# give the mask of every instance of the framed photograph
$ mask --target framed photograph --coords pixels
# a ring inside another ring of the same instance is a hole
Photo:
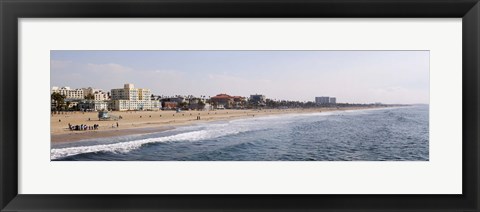
[[[455,1],[433,0],[397,1],[280,1],[162,1],[101,1],[79,0],[49,1],[1,1],[1,72],[0,211],[364,211],[479,211],[479,148],[478,119],[480,6],[477,0]]]

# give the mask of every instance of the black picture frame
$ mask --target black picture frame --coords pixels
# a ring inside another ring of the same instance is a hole
[[[102,0],[0,0],[1,28],[0,58],[1,70],[0,103],[0,211],[384,211],[480,211],[479,179],[479,97],[480,5],[477,0],[282,0],[144,0],[140,1],[130,0],[107,1]],[[457,195],[28,195],[18,194],[18,108],[18,18],[58,18],[175,17],[242,18],[286,17],[299,18],[313,17],[370,18],[446,18],[453,17],[462,18],[463,78],[463,112],[462,116],[463,126],[463,195]]]

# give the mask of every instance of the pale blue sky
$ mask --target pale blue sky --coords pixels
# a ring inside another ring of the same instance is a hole
[[[106,90],[123,87],[124,83],[132,83],[139,88],[150,88],[155,95],[200,95],[213,96],[220,93],[226,93],[232,95],[248,96],[255,93],[264,94],[267,98],[306,101],[314,101],[314,96],[336,96],[337,102],[360,103],[369,103],[373,102],[410,104],[417,103],[429,103],[429,51],[424,51],[51,51],[51,86],[69,86],[73,88],[88,87],[100,88]]]

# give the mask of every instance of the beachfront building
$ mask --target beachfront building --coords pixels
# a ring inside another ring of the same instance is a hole
[[[108,101],[96,100],[82,100],[84,101],[80,101],[77,105],[77,108],[82,111],[101,111],[108,110],[109,104],[109,102]]]
[[[111,103],[112,110],[122,111],[129,110],[151,110],[155,109],[151,99],[151,93],[149,89],[135,88],[133,84],[125,84],[123,88],[111,89],[111,97],[112,105]]]
[[[65,96],[65,99],[74,100],[84,99],[84,93],[82,89],[72,89],[69,87],[52,87],[51,92],[51,94],[56,93],[58,93]]]
[[[330,97],[325,97],[325,96],[323,97],[315,97],[315,102],[317,105],[328,104],[329,104],[330,101]]]
[[[162,101],[161,103],[162,109],[167,110],[176,109],[178,103],[176,102],[166,101]]]
[[[332,104],[336,104],[336,98],[334,97],[330,97],[329,103]]]
[[[161,102],[158,100],[152,100],[152,110],[160,110],[162,106],[161,107]]]
[[[334,97],[322,96],[324,97],[315,97],[315,102],[317,105],[321,105],[336,104],[336,98]]]
[[[151,107],[153,105],[151,100],[112,100],[112,110],[120,111],[133,110],[150,110],[155,109]]]
[[[110,95],[106,92],[102,91],[98,91],[93,94],[94,98],[94,100],[101,101],[105,101],[110,99],[109,96]]]
[[[227,94],[217,94],[217,95],[210,98],[210,101],[212,105],[213,105],[215,109],[227,109],[232,107],[234,102],[234,97]]]
[[[214,109],[237,109],[244,108],[246,104],[246,102],[245,97],[239,96],[232,96],[222,93],[224,94],[219,94],[210,98],[210,102]]]
[[[265,106],[266,104],[266,99],[265,95],[257,94],[253,95],[250,95],[249,103],[254,106]]]

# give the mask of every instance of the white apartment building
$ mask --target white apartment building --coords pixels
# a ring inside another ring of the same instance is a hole
[[[152,107],[153,105],[151,100],[111,100],[113,101],[112,108],[114,110],[122,111],[127,110],[150,110],[155,109]]]
[[[151,97],[151,91],[148,89],[139,88],[135,88],[133,84],[124,84],[124,88],[112,89],[111,91],[112,109],[120,111],[127,110],[150,110],[157,109],[156,105],[152,102]]]
[[[56,93],[58,93],[65,96],[66,99],[84,99],[84,91],[81,89],[72,89],[69,87],[52,87],[51,92],[51,94]]]
[[[92,95],[94,95],[94,100],[101,101],[109,100],[109,98],[108,93],[101,91],[97,92],[96,92]]]

